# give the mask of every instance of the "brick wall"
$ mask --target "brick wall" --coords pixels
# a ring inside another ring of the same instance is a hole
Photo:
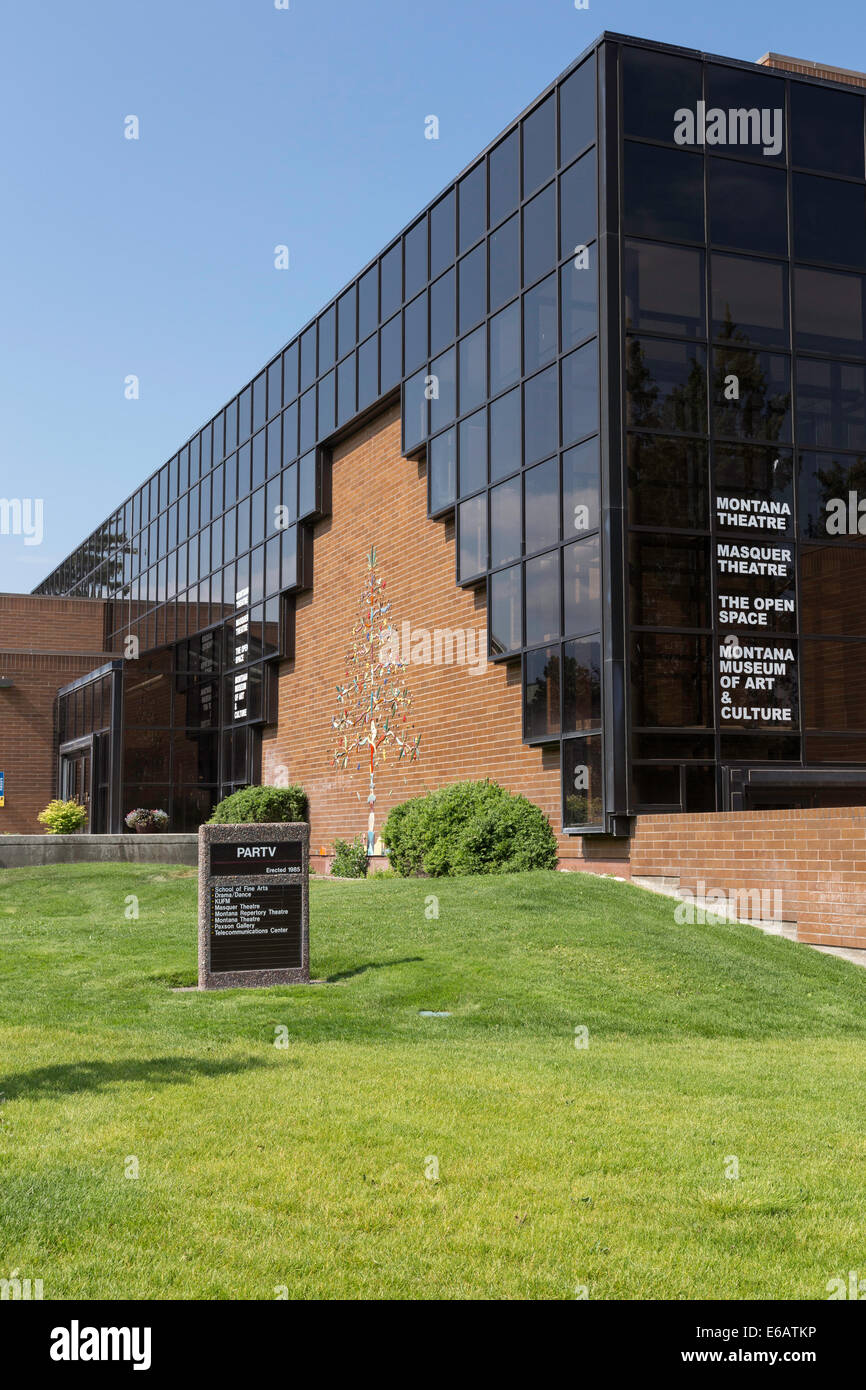
[[[769,52],[757,60],[757,64],[778,69],[805,76],[844,83],[859,87],[866,87],[866,74],[856,71],[779,54],[773,52]]]
[[[110,659],[103,649],[103,601],[27,595],[0,594],[0,676],[13,680],[12,688],[0,689],[0,768],[5,774],[5,807],[0,808],[0,833],[40,833],[44,830],[35,819],[38,813],[56,793],[55,707],[57,690]]]
[[[315,529],[312,591],[298,597],[295,658],[280,667],[278,725],[264,732],[262,781],[274,782],[278,766],[286,766],[290,780],[303,784],[310,798],[311,846],[314,857],[338,838],[351,838],[366,831],[367,775],[362,771],[337,772],[329,765],[335,737],[329,721],[336,710],[335,686],[345,678],[345,658],[365,579],[367,554],[374,544],[397,628],[406,620],[416,629],[486,629],[485,591],[460,590],[455,582],[455,525],[427,519],[425,465],[401,458],[399,409],[393,407],[362,428],[334,451],[332,515]],[[480,675],[456,665],[410,663],[405,679],[415,699],[409,720],[421,737],[421,757],[415,764],[388,761],[377,774],[376,826],[379,833],[392,804],[450,781],[490,777],[541,805],[558,834],[561,826],[559,752],[523,746],[520,664],[488,665]],[[558,835],[563,866],[587,867],[580,838]],[[624,852],[620,845],[604,851],[613,856]]]
[[[754,811],[692,815],[654,815],[637,817],[631,846],[630,865],[632,877],[677,878],[680,886],[696,893],[700,882],[706,889],[739,890],[755,895],[751,900],[757,907],[761,890],[767,890],[766,910],[744,913],[751,917],[772,916],[775,889],[780,891],[782,920],[796,921],[798,940],[826,945],[866,948],[866,807]]]

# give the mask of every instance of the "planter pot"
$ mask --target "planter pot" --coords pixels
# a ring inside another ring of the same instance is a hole
[[[153,825],[137,825],[135,828],[135,833],[140,834],[151,834],[160,832],[160,827]]]

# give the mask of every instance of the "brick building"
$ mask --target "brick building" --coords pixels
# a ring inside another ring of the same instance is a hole
[[[489,775],[534,799],[551,818],[564,864],[623,868],[636,818],[854,806],[866,799],[866,621],[858,601],[866,573],[857,491],[866,478],[866,179],[862,77],[770,55],[757,65],[604,33],[278,354],[113,512],[37,589],[45,605],[88,601],[96,618],[92,677],[56,698],[54,787],[93,741],[91,829],[115,829],[131,805],[164,806],[175,830],[194,829],[226,791],[261,779],[302,781],[310,796],[313,847],[361,832],[366,822],[364,773],[332,769],[334,702],[373,545],[399,630],[441,637],[439,661],[410,653],[411,720],[422,741],[419,762],[390,764],[379,776],[378,826],[394,800],[459,777]],[[457,635],[473,649],[484,634],[483,661],[449,659]],[[0,728],[0,757],[15,741]]]
[[[59,692],[113,659],[106,649],[104,628],[105,606],[101,600],[0,594],[0,769],[4,774],[4,805],[0,810],[0,833],[30,833],[41,829],[35,817],[58,791],[58,726]],[[85,801],[90,799],[90,778],[84,774],[80,756],[70,760],[67,776],[73,779],[67,791]]]

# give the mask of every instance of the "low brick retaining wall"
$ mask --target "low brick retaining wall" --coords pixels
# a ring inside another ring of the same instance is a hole
[[[78,835],[0,835],[0,868],[37,867],[61,863],[94,862],[148,862],[152,863],[198,865],[198,836],[194,834],[164,834]]]
[[[775,891],[779,890],[782,919],[797,923],[797,940],[836,947],[866,948],[866,806],[824,809],[751,811],[694,815],[650,815],[637,817],[630,853],[631,879],[673,880],[679,887],[702,895],[713,889],[748,894],[751,904],[760,905],[762,891],[766,893],[764,912],[749,910],[743,916],[771,918]]]

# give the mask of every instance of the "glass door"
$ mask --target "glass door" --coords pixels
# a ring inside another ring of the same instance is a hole
[[[89,833],[91,829],[92,760],[93,756],[92,737],[72,745],[68,745],[60,750],[60,795],[62,800],[75,800],[85,807],[87,814],[87,820],[83,828],[83,833]]]

